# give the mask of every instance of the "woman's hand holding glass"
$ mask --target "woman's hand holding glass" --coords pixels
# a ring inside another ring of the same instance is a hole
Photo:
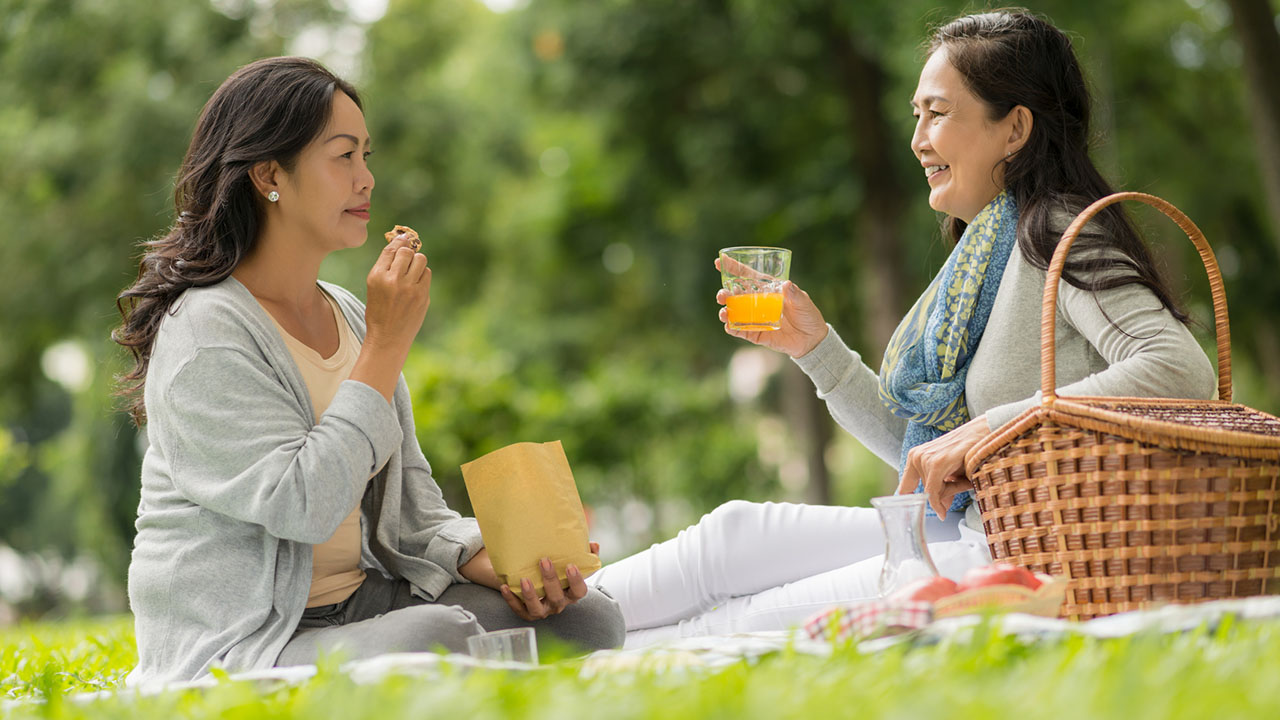
[[[722,289],[716,294],[716,301],[722,306],[719,312],[719,320],[725,324],[726,333],[764,347],[785,353],[794,358],[801,357],[814,349],[827,335],[828,327],[820,311],[807,294],[790,280],[783,284],[783,307],[780,329],[772,331],[743,331],[729,328],[727,305],[729,293]],[[719,270],[723,258],[716,258],[716,266]]]

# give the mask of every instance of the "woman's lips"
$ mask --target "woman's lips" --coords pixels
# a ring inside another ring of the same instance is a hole
[[[344,212],[355,216],[363,220],[368,221],[370,218],[370,212],[368,208],[354,209],[349,209]]]
[[[927,177],[927,181],[930,185],[934,184],[935,180],[943,176],[948,174],[950,170],[948,166],[946,169],[938,171]]]

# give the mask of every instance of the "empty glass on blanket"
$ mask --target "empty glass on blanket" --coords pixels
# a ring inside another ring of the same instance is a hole
[[[538,664],[538,653],[534,628],[524,627],[482,633],[468,637],[467,642],[469,654],[477,659]]]
[[[878,589],[881,597],[886,597],[905,585],[919,579],[937,576],[939,573],[930,556],[925,539],[924,522],[924,509],[928,498],[923,493],[885,496],[872,498],[871,503],[879,512],[886,543],[883,566],[879,578]]]

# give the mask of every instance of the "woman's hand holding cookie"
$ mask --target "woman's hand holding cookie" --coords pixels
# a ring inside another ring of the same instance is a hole
[[[421,245],[410,229],[409,233],[397,233],[382,251],[367,277],[366,334],[350,379],[367,384],[391,402],[410,347],[424,320],[430,301],[431,270],[428,266],[426,256],[414,250]]]
[[[385,343],[391,348],[406,351],[423,323],[430,302],[431,270],[428,266],[426,256],[415,251],[415,246],[421,246],[415,233],[399,233],[384,248],[367,277],[366,342]]]

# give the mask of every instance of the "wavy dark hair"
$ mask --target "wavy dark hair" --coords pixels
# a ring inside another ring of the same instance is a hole
[[[1064,228],[1061,216],[1072,217],[1095,200],[1115,192],[1095,166],[1089,154],[1091,97],[1069,37],[1050,23],[1019,7],[959,17],[938,28],[927,43],[928,55],[945,47],[948,60],[960,73],[970,91],[988,106],[990,120],[1001,120],[1018,104],[1029,109],[1033,117],[1032,130],[1025,144],[1005,162],[1004,187],[1015,197],[1019,210],[1018,244],[1024,256],[1037,268],[1046,270]],[[1061,277],[1075,287],[1095,292],[1137,282],[1151,289],[1168,311],[1185,324],[1190,318],[1177,306],[1147,247],[1122,207],[1118,204],[1107,207],[1095,217],[1088,233],[1081,232]],[[952,216],[944,220],[944,232],[958,242],[967,223]]]
[[[265,207],[249,176],[252,166],[272,159],[291,172],[301,151],[323,131],[331,116],[333,95],[340,90],[361,107],[357,90],[318,63],[298,56],[263,59],[242,67],[222,83],[203,108],[174,187],[175,222],[164,234],[144,242],[137,280],[117,296],[117,305],[123,324],[112,332],[112,339],[132,352],[136,365],[118,378],[118,392],[136,424],[141,426],[145,421],[144,387],[155,338],[164,317],[187,288],[213,285],[227,278],[254,247]]]

